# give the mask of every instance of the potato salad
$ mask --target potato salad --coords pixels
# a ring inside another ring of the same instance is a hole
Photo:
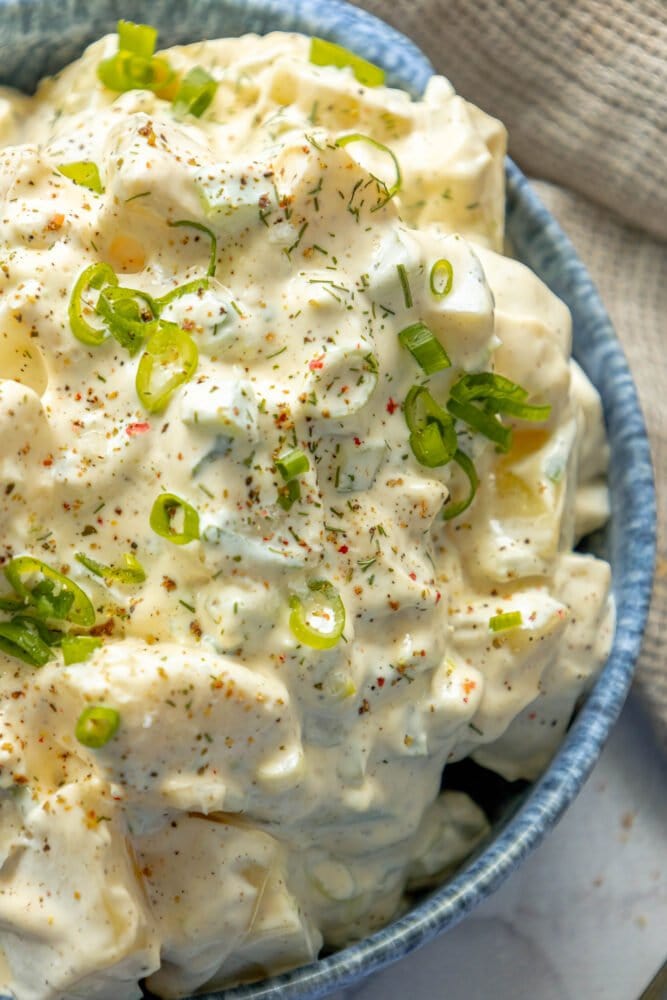
[[[158,52],[153,28],[120,21],[118,33],[102,39],[30,97],[3,89],[0,108],[0,993],[19,1000],[131,1000],[147,989],[165,999],[265,977],[368,934],[403,910],[408,889],[431,884],[461,862],[490,831],[473,793],[441,792],[443,769],[466,756],[510,780],[539,776],[608,653],[613,629],[609,565],[572,547],[607,518],[606,448],[599,396],[571,356],[570,312],[529,269],[504,254],[504,126],[458,96],[444,77],[432,77],[420,101],[385,85],[382,70],[330,42],[285,33],[208,41]]]

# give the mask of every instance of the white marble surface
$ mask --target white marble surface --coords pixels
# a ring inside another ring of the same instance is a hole
[[[667,763],[658,754],[640,709],[631,698],[586,786],[557,827],[499,891],[475,910],[465,921],[430,944],[346,995],[359,1000],[554,1000],[636,1000],[667,956]]]

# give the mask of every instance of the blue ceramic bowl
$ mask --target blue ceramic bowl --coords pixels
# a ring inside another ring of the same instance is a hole
[[[357,981],[415,949],[460,920],[510,874],[556,822],[586,779],[625,700],[639,648],[649,600],[655,554],[655,500],[649,449],[637,396],[625,359],[594,286],[567,238],[530,188],[520,169],[507,161],[507,229],[517,253],[569,305],[574,318],[574,354],[601,393],[611,448],[610,485],[612,515],[602,544],[613,569],[613,586],[618,612],[617,632],[609,661],[544,776],[519,799],[507,803],[504,817],[485,848],[447,883],[389,926],[356,944],[312,964],[259,983],[209,995],[208,1000],[290,1000],[297,997],[313,1000]],[[0,81],[30,91],[43,75],[57,71],[99,35],[115,30],[118,16],[158,26],[162,46],[204,38],[280,29],[315,34],[349,46],[386,69],[389,83],[419,96],[433,70],[423,54],[404,37],[369,14],[337,0],[213,0],[144,0],[0,0]]]

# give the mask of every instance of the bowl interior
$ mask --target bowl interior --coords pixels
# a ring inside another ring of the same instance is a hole
[[[497,785],[492,791],[498,815],[490,841],[449,882],[417,903],[406,915],[363,941],[307,966],[259,983],[209,995],[209,1000],[258,1000],[264,998],[319,997],[355,981],[407,953],[459,921],[478,902],[496,888],[553,825],[586,778],[623,703],[638,653],[650,595],[655,548],[655,501],[649,449],[636,392],[621,349],[595,289],[569,241],[533,193],[519,168],[507,161],[507,228],[518,255],[569,305],[574,317],[574,354],[601,393],[611,447],[610,482],[612,515],[603,539],[605,555],[612,564],[614,593],[618,612],[617,632],[610,659],[546,773],[533,787]],[[57,71],[78,55],[89,42],[114,29],[118,16],[158,26],[161,47],[207,37],[289,29],[324,37],[350,47],[385,68],[389,82],[417,96],[434,70],[412,42],[364,11],[334,0],[182,0],[177,6],[170,0],[98,0],[84,4],[77,0],[0,1],[0,82],[31,92],[42,75]]]

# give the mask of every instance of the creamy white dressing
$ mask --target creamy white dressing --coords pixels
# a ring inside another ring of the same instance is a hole
[[[311,65],[303,36],[277,34],[204,42],[167,52],[178,72],[202,65],[219,81],[214,102],[201,118],[175,118],[170,103],[142,90],[115,95],[97,81],[96,65],[117,48],[115,36],[100,41],[30,99],[3,90],[1,103],[0,418],[1,558],[31,555],[62,571],[91,597],[103,642],[86,661],[65,666],[60,653],[38,670],[0,652],[0,990],[19,999],[138,997],[141,977],[159,996],[172,997],[262,976],[315,958],[323,942],[338,946],[383,924],[403,907],[406,885],[424,885],[457,864],[489,830],[485,818],[465,795],[439,792],[444,764],[468,756],[510,779],[536,777],[547,764],[576,706],[607,656],[613,628],[607,564],[571,550],[577,538],[604,523],[606,449],[599,397],[570,356],[570,315],[526,267],[502,256],[504,128],[434,78],[418,103],[396,90],[360,86],[350,71]],[[112,336],[94,348],[74,338],[67,313],[74,284],[85,267],[106,261],[124,284],[157,298],[206,274],[211,240],[196,228],[168,226],[185,219],[206,225],[217,237],[215,272],[206,289],[175,297],[161,317],[184,328],[199,348],[196,372],[159,413],[145,412],[134,385],[141,352],[131,357]],[[495,371],[527,388],[531,402],[552,406],[545,422],[515,421],[513,448],[502,456],[485,437],[460,429],[459,444],[474,461],[481,484],[470,508],[447,523],[440,512],[467,488],[454,462],[431,470],[415,460],[401,407],[411,385],[424,383],[441,402],[462,372]],[[290,626],[290,598],[317,578],[336,588],[346,610],[343,636],[325,652],[302,644]],[[177,546],[151,529],[154,500],[165,490],[190,504],[199,515],[199,539]],[[417,321],[431,329],[453,364],[428,379],[396,335]],[[90,705],[111,706],[120,716],[119,732],[100,749],[86,748],[74,737],[78,717]],[[296,446],[310,459],[295,503],[283,510],[276,458]],[[78,552],[109,567],[131,552],[145,570],[145,582],[125,583],[94,575],[75,558]],[[60,164],[94,161],[105,190],[98,194],[58,173]],[[393,162],[366,143],[335,144],[353,131],[391,148],[401,168],[401,188],[387,200]],[[431,267],[442,257],[453,267],[452,292],[437,298],[430,288]],[[522,626],[494,632],[489,619],[519,610]]]

